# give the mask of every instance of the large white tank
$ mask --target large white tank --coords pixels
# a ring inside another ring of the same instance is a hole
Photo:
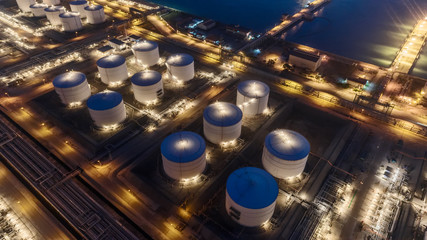
[[[166,62],[166,65],[169,73],[172,78],[176,80],[185,82],[190,80],[194,78],[194,60],[192,56],[188,54],[182,53],[178,53],[180,54],[176,54],[169,56]]]
[[[87,18],[87,22],[91,24],[99,24],[104,22],[105,20],[105,14],[103,6],[99,5],[89,5],[84,8],[85,13]]]
[[[243,115],[248,117],[263,113],[267,108],[270,89],[265,83],[259,81],[253,80],[247,80],[249,81],[244,81],[238,84],[237,91],[237,96],[236,105],[242,109]]]
[[[65,8],[62,6],[51,6],[44,9],[47,18],[52,25],[61,25],[62,23],[59,17],[60,14],[65,12]]]
[[[57,94],[58,94],[62,102],[67,105],[73,103],[77,102],[81,102],[85,100],[90,96],[91,92],[85,74],[78,72],[71,71],[71,72],[64,73],[55,77],[53,81],[53,85]]]
[[[286,179],[287,178],[296,176],[302,173],[305,167],[310,150],[310,144],[302,135],[294,131],[281,129],[278,129],[268,134],[265,140],[262,158],[262,162],[264,167],[269,173],[278,178]]]
[[[63,26],[63,30],[66,32],[73,32],[78,31],[82,29],[82,23],[80,17],[80,13],[78,12],[73,12],[66,12],[59,14],[59,17],[61,22]]]
[[[222,102],[217,102],[210,105],[204,109],[203,116],[203,125],[204,135],[206,139],[213,143],[218,144],[222,142],[228,142],[236,139],[240,137],[241,132],[242,118],[242,111],[235,105],[230,103]]]
[[[119,55],[111,55],[99,59],[97,62],[97,67],[101,77],[101,81],[106,84],[115,84],[120,83],[124,81],[128,78],[128,72],[126,64],[126,60],[123,56]]]
[[[163,89],[163,85],[162,76],[159,72],[152,70],[145,70],[134,74],[131,78],[132,87],[134,94],[136,100],[142,103],[147,104],[151,102],[155,101],[164,94]]]
[[[35,3],[37,2],[34,0],[16,0],[18,6],[22,12],[31,12],[30,5],[34,4]]]
[[[135,56],[136,62],[140,65],[145,67],[149,67],[155,65],[159,60],[159,52],[158,45],[156,42],[144,40],[133,45],[132,50]]]
[[[100,92],[89,97],[87,101],[87,105],[89,110],[90,115],[95,124],[100,127],[113,125],[118,124],[126,119],[126,112],[122,97],[120,93],[113,91],[107,91]]]
[[[73,1],[69,2],[71,10],[71,11],[75,11],[80,13],[80,17],[82,18],[86,17],[85,7],[88,6],[88,2],[84,0],[76,0],[78,1]]]
[[[46,16],[46,14],[44,10],[46,7],[47,9],[47,5],[42,3],[34,3],[36,4],[31,4],[30,7],[31,11],[35,17],[41,17]]]
[[[245,167],[236,170],[228,177],[226,185],[226,210],[229,216],[235,221],[241,225],[248,227],[253,227],[260,226],[271,218],[274,212],[276,201],[278,194],[278,185],[274,178],[267,172],[261,169],[253,167]]]
[[[49,6],[56,5],[60,4],[60,0],[43,0],[43,4],[44,3]]]
[[[195,177],[203,172],[206,166],[206,157],[205,152],[206,148],[206,144],[203,138],[199,135],[193,132],[185,131],[177,132],[170,135],[164,139],[161,145],[161,149],[163,168],[166,174],[173,179],[178,180]]]

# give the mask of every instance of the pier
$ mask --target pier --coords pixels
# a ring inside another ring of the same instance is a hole
[[[396,57],[391,66],[391,70],[395,72],[407,74],[411,69],[418,58],[421,51],[425,43],[427,35],[427,17],[421,20],[417,23],[412,31],[408,36],[398,53]]]

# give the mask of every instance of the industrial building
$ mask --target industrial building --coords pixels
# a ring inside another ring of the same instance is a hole
[[[275,177],[284,179],[296,176],[302,173],[305,167],[310,150],[310,145],[306,138],[294,131],[289,130],[279,129],[268,134],[265,139],[262,160],[263,165],[266,170]]]
[[[291,50],[289,53],[289,63],[292,65],[303,68],[308,69],[312,71],[316,71],[320,65],[321,63],[321,57],[318,55],[311,53],[306,52],[296,49],[295,50]]]
[[[116,38],[113,38],[108,41],[108,44],[116,50],[122,50],[126,48],[126,46],[125,42],[122,41]]]
[[[257,227],[268,221],[273,215],[279,190],[278,185],[274,178],[267,171],[253,167],[245,167],[236,170],[228,176],[226,187],[226,197],[225,204],[227,213],[231,218],[242,226],[251,227]]]
[[[128,78],[128,72],[126,64],[126,60],[123,56],[117,55],[112,55],[101,58],[96,62],[99,73],[100,73],[101,81],[107,85],[120,83],[124,81]]]
[[[133,45],[132,50],[136,60],[136,63],[140,65],[145,67],[149,67],[154,65],[158,63],[159,59],[159,50],[158,45],[156,42],[144,40],[137,43],[137,44]]]
[[[216,26],[216,22],[211,19],[208,20],[203,22],[197,25],[197,28],[199,28],[206,31],[211,29]]]
[[[47,18],[52,25],[61,25],[62,23],[59,17],[60,14],[65,12],[65,8],[62,6],[51,6],[44,9]]]
[[[30,7],[31,11],[35,17],[42,17],[46,16],[46,14],[44,10],[44,9],[48,7],[46,4],[42,3],[34,3],[36,4],[31,4]]]
[[[164,94],[163,89],[163,85],[162,76],[159,72],[152,70],[146,70],[137,73],[132,76],[131,79],[132,88],[134,93],[135,99],[140,102],[145,104],[149,104],[151,102],[155,101]]]
[[[73,12],[66,12],[59,14],[59,18],[63,26],[63,30],[66,32],[73,32],[81,30],[83,26],[82,27],[82,22],[80,17],[80,13],[78,12]]]
[[[105,16],[104,7],[100,5],[89,5],[84,8],[85,14],[87,18],[87,22],[90,24],[99,24],[105,22]]]
[[[79,12],[81,18],[85,18],[86,16],[85,7],[88,6],[88,2],[85,0],[75,0],[77,1],[73,1],[69,2],[71,10],[72,11]]]
[[[104,127],[118,124],[122,122],[126,119],[126,112],[122,96],[120,93],[113,91],[109,91],[108,90],[95,94],[89,97],[87,101],[87,106],[89,110],[90,115],[96,126],[100,127]]]
[[[168,72],[171,77],[176,80],[185,82],[190,80],[194,78],[194,60],[192,56],[188,54],[183,53],[180,53],[169,56],[166,62],[166,67],[167,65]]]
[[[85,74],[80,72],[70,71],[72,72],[67,72],[60,75],[56,76],[52,82],[56,92],[64,105],[65,103],[66,105],[78,102],[81,102],[85,100],[90,96],[91,92]]]
[[[192,178],[197,176],[203,172],[206,166],[206,144],[203,138],[199,135],[193,132],[185,131],[174,133],[165,138],[161,144],[161,152],[164,172],[171,178],[177,180]]]
[[[270,89],[265,83],[255,80],[250,80],[239,83],[237,89],[237,94],[236,105],[241,108],[244,116],[249,117],[263,113],[267,109],[268,105],[268,101]]]
[[[203,125],[204,135],[206,139],[215,144],[219,144],[223,142],[228,142],[236,139],[240,137],[241,131],[243,112],[235,105],[230,103],[222,102],[217,102],[210,105],[204,109],[203,116]]]

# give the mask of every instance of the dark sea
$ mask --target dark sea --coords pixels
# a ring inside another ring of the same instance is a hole
[[[404,42],[406,37],[418,20],[427,17],[427,0],[332,0],[317,15],[313,21],[303,23],[294,28],[283,36],[286,40],[306,45],[350,58],[367,62],[384,67],[389,67],[400,47]],[[253,29],[258,32],[263,32],[272,27],[279,22],[282,14],[292,14],[298,11],[306,5],[309,0],[153,0],[153,2],[192,14],[229,24],[236,24]],[[412,72],[416,76],[427,78],[427,47],[425,47]]]

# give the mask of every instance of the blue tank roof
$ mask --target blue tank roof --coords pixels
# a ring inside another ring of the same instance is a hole
[[[310,151],[310,145],[306,138],[300,134],[294,131],[290,130],[285,130],[279,129],[281,130],[276,130],[268,134],[265,139],[265,146],[271,154],[275,156],[284,160],[292,161],[299,160],[306,157]]]
[[[245,96],[252,98],[258,98],[266,96],[270,91],[270,89],[268,85],[260,81],[254,80],[248,80],[240,83],[239,83],[237,88],[240,93]]]
[[[88,98],[87,103],[87,107],[91,109],[100,111],[110,109],[115,107],[121,103],[122,101],[122,96],[120,93],[113,91],[104,91],[93,95]]]
[[[103,9],[103,6],[101,5],[89,5],[85,7],[84,10],[91,11],[95,11]]]
[[[64,12],[59,14],[59,17],[62,18],[72,18],[79,17],[80,15],[80,13],[78,12],[73,11],[69,12]]]
[[[136,51],[150,51],[155,49],[159,46],[158,45],[156,42],[152,41],[144,40],[145,41],[141,41],[134,45],[133,45],[132,49]]]
[[[161,81],[162,77],[162,76],[159,72],[152,70],[146,70],[134,74],[131,78],[131,82],[136,85],[141,86],[150,86],[155,84]]]
[[[72,72],[67,72],[59,75],[55,77],[52,83],[53,83],[54,87],[59,88],[69,88],[77,86],[84,82],[86,79],[86,75],[80,72],[70,71]]]
[[[170,135],[164,139],[161,145],[161,152],[164,157],[170,161],[178,163],[185,163],[193,161],[197,159],[202,156],[205,152],[206,146],[205,140],[199,135],[193,132],[185,131],[180,131],[182,132],[177,132]]]
[[[83,5],[89,3],[87,1],[83,0],[78,0],[76,1],[72,1],[68,3],[71,5]]]
[[[179,54],[174,54],[168,57],[167,62],[167,64],[175,66],[185,66],[190,64],[195,61],[194,60],[192,56],[188,54],[184,53],[177,53]]]
[[[278,185],[272,175],[265,171],[265,170],[253,167],[245,167],[236,170],[230,174],[227,180],[226,186],[227,192],[232,200],[236,203],[243,207],[251,209],[259,209],[264,208],[271,205],[277,198],[279,189],[278,190]]]
[[[51,6],[44,9],[45,12],[54,12],[61,11],[61,10],[65,11],[65,8],[62,6]]]
[[[114,68],[119,66],[125,63],[126,61],[126,60],[123,56],[119,55],[111,55],[99,59],[96,63],[97,65],[98,66],[102,68]]]
[[[222,102],[218,102],[208,106],[204,109],[203,116],[206,121],[216,126],[224,126],[222,127],[230,126],[234,125],[241,121],[243,115],[241,109],[235,105],[230,103]]]

